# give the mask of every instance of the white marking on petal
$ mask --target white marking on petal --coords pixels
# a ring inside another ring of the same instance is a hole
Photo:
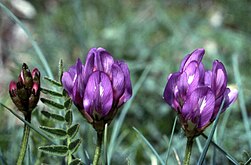
[[[77,78],[77,74],[76,73],[73,79],[73,82],[74,84]]]
[[[204,97],[201,103],[200,108],[200,112],[201,114],[206,105],[206,98]]]
[[[178,89],[177,84],[174,89],[174,94],[176,97],[177,92],[178,94]]]
[[[102,85],[100,85],[100,91],[99,89],[100,93],[101,98],[104,94],[104,89]]]
[[[191,74],[188,78],[188,84],[191,84],[194,79],[194,75],[195,77],[194,73],[192,76]]]
[[[90,101],[88,99],[84,99],[83,105],[85,106],[83,107],[88,107],[90,105]]]

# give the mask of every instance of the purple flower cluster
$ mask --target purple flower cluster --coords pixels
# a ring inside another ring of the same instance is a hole
[[[224,112],[228,106],[236,100],[238,94],[237,90],[230,90],[227,86],[227,74],[224,65],[220,61],[216,60],[213,63],[212,70],[205,70],[203,63],[201,62],[205,51],[204,49],[195,49],[192,53],[187,55],[181,62],[180,70],[176,72],[169,75],[168,81],[163,94],[165,101],[174,109],[178,112],[182,125],[187,137],[193,137],[198,135],[209,125],[214,121],[218,112],[224,99],[223,107],[221,112]]]
[[[62,83],[65,89],[77,107],[84,116],[89,122],[93,124],[94,128],[99,127],[102,129],[103,125],[99,126],[94,126],[98,122],[104,122],[109,123],[117,112],[117,109],[130,99],[132,94],[132,90],[129,70],[127,64],[122,61],[114,60],[112,56],[103,48],[92,48],[88,53],[85,64],[84,66],[79,58],[76,63],[76,64],[70,67],[68,71],[63,73],[62,79]]]

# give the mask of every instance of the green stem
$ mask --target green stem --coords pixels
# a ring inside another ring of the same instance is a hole
[[[193,138],[187,138],[187,142],[186,146],[185,157],[183,163],[183,165],[189,165],[191,155],[193,143]]]
[[[17,161],[17,165],[22,165],[25,155],[27,147],[29,136],[30,131],[30,127],[26,124],[24,126],[23,136],[22,139],[21,146],[19,154]],[[25,120],[29,122],[31,121],[31,113],[27,113],[25,116]]]
[[[70,165],[70,164],[72,161],[72,156],[71,152],[68,152],[67,159],[67,164]],[[69,135],[67,137],[67,146],[69,146],[71,142],[71,139]],[[69,129],[70,126],[69,125],[67,129]]]
[[[97,132],[97,142],[94,156],[93,161],[93,165],[98,165],[99,160],[101,151],[102,142],[103,136],[103,132]]]

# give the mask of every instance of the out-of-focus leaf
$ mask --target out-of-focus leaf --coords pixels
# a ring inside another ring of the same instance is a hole
[[[65,118],[63,116],[53,113],[46,111],[42,110],[44,111],[41,111],[41,112],[45,117],[54,119],[58,121],[65,121]]]
[[[41,88],[41,92],[43,92],[45,94],[49,94],[53,96],[60,97],[64,96],[61,94],[63,93],[60,93],[55,91],[49,90],[51,89]]]
[[[62,86],[61,82],[54,80],[46,76],[43,78],[52,84],[59,87],[63,87]]]

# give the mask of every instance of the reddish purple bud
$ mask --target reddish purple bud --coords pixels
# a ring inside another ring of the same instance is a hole
[[[17,86],[15,81],[11,81],[9,85],[9,92],[11,97],[16,97],[17,95]]]
[[[40,71],[36,68],[35,67],[32,71],[32,76],[33,82],[41,83],[40,82]]]
[[[20,78],[18,79],[21,79],[22,84],[27,88],[31,88],[33,83],[33,81],[31,73],[28,67],[25,63],[23,63],[22,68],[22,70],[20,74]]]
[[[30,113],[36,106],[39,99],[40,91],[40,73],[38,69],[36,67],[31,73],[27,65],[25,63],[22,65],[22,69],[20,74],[18,78],[18,82],[11,81],[9,87],[9,92],[12,99],[12,100],[19,110],[25,114],[23,115],[27,115],[27,113]]]

